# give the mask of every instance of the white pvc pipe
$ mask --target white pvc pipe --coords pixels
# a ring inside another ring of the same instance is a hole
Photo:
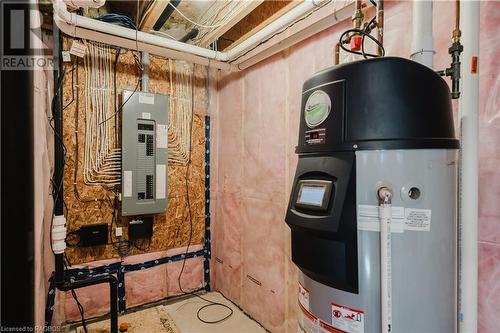
[[[391,224],[392,212],[390,203],[383,203],[379,205],[380,233],[380,267],[381,289],[381,333],[387,333],[391,331],[392,321],[392,276],[391,272],[392,268],[391,243]]]
[[[471,73],[472,58],[479,56],[480,1],[461,1],[460,8],[460,18],[462,35],[461,39],[464,49],[461,58],[462,64],[461,68],[462,88],[459,107],[460,112],[461,142],[460,175],[461,184],[460,191],[460,208],[459,243],[460,249],[459,272],[459,332],[477,332],[477,314],[478,308],[477,304],[478,268],[478,161],[478,153],[479,89],[479,73]]]
[[[266,26],[254,34],[232,49],[225,53],[226,60],[232,60],[243,54],[257,44],[270,36],[276,32],[282,29],[311,11],[316,7],[320,6],[326,0],[305,0],[299,5],[295,7]]]
[[[432,1],[418,1],[413,1],[412,16],[412,42],[410,58],[413,60],[431,68],[433,67],[433,57],[435,53],[433,45],[433,5]]]
[[[393,192],[390,188],[384,186],[378,189],[379,207],[380,241],[380,284],[381,290],[380,294],[381,316],[381,333],[388,333],[392,331],[392,270],[391,231],[392,209],[391,207]]]
[[[54,12],[54,19],[57,25],[61,30],[70,35],[87,39],[88,35],[81,33],[87,30],[91,30],[126,39],[138,44],[140,43],[163,48],[178,52],[176,59],[182,59],[182,54],[191,55],[222,62],[229,62],[246,52],[263,40],[298,19],[310,12],[314,8],[321,5],[324,0],[306,0],[247,39],[233,49],[227,52],[220,52],[188,44],[156,35],[130,29],[71,13],[67,11],[67,8],[63,0],[54,0],[53,4]],[[79,30],[76,28],[84,28]]]
[[[97,8],[101,7],[105,4],[106,0],[63,0],[66,4],[76,8]]]

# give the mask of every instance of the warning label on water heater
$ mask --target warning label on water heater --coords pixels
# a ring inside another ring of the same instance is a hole
[[[391,206],[391,233],[402,233],[406,231],[430,231],[431,223],[431,209],[426,209],[408,208],[396,206]],[[380,231],[379,205],[367,205],[359,204],[357,211],[358,221],[357,219],[358,230],[373,231]]]
[[[365,315],[363,311],[332,303],[332,326],[337,329],[341,330],[345,332],[354,333],[364,333],[364,317]]]
[[[405,211],[405,225],[406,223],[405,230],[424,231],[430,231],[431,217],[431,210],[426,209],[422,209],[406,208]]]
[[[309,292],[306,288],[305,289],[299,281],[299,286],[298,299],[300,304],[307,310],[309,310]]]

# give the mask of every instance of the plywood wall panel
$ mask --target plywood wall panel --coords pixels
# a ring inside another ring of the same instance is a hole
[[[153,230],[153,237],[149,246],[147,241],[141,242],[140,247],[147,247],[147,252],[158,251],[187,246],[191,238],[191,244],[202,244],[204,237],[204,200],[205,186],[204,163],[205,155],[204,116],[207,112],[205,68],[195,65],[194,70],[193,93],[195,114],[193,120],[192,155],[190,166],[168,164],[168,211],[164,214],[156,215]],[[68,232],[74,231],[83,225],[106,223],[111,225],[113,208],[113,193],[99,186],[89,186],[84,183],[82,171],[85,128],[84,90],[85,82],[83,59],[74,60],[74,64],[64,63],[66,73],[63,84],[63,92],[65,109],[63,113],[63,140],[67,150],[63,189],[66,215],[68,223]],[[170,94],[171,86],[168,60],[150,55],[149,84],[149,93]],[[122,51],[117,66],[117,75],[119,103],[121,103],[121,89],[135,89],[138,83],[139,71],[131,51]],[[85,263],[110,258],[119,258],[119,254],[113,245],[109,245],[90,248],[70,247],[65,251],[71,264]],[[64,44],[65,51],[70,48],[71,39],[65,37]],[[187,188],[189,192],[191,216],[191,221],[186,197]],[[130,251],[130,256],[144,252],[135,248]],[[127,221],[123,218],[124,234],[127,238]],[[75,167],[77,167],[76,182],[74,180]],[[173,74],[173,85],[178,85]]]

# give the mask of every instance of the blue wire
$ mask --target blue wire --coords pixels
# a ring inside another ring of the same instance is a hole
[[[110,13],[106,14],[96,18],[98,20],[105,22],[119,25],[128,28],[135,30],[136,30],[136,26],[134,21],[129,17],[127,16],[114,13]]]

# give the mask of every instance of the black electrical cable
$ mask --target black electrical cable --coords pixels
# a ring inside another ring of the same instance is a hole
[[[75,247],[79,245],[80,243],[80,235],[79,230],[73,230],[75,231],[68,232],[66,238],[65,242],[68,247]],[[73,241],[73,236],[77,236],[77,241]]]
[[[340,37],[339,40],[340,47],[345,51],[349,53],[360,55],[362,55],[366,58],[367,57],[379,57],[379,56],[374,54],[368,53],[364,53],[356,51],[351,50],[345,47],[344,44],[347,44],[343,37],[350,33],[355,33],[360,35],[365,36],[372,40],[381,50],[382,51],[382,55],[381,56],[385,56],[385,50],[383,46],[376,38],[372,36],[368,33],[363,30],[352,28],[354,29],[349,29],[343,32]]]
[[[83,305],[80,302],[75,291],[75,289],[71,289],[71,294],[75,301],[80,314],[83,329],[85,333],[88,333],[85,316],[85,313]],[[71,264],[68,258],[67,257],[66,253],[64,253],[64,257],[65,261],[64,263],[65,269],[68,269],[68,265],[71,266]]]
[[[197,294],[197,291],[193,292],[187,292],[183,290],[181,282],[181,278],[184,271],[187,258],[187,254],[192,241],[193,233],[193,224],[192,215],[189,192],[189,184],[188,180],[189,176],[189,169],[191,164],[192,152],[192,140],[193,134],[194,114],[192,114],[190,126],[190,138],[191,142],[190,146],[189,159],[186,167],[185,180],[186,198],[186,202],[188,210],[188,214],[190,226],[190,230],[189,235],[188,244],[185,251],[181,269],[179,273],[177,281],[179,289],[183,295],[187,295],[192,294],[204,301],[209,303],[199,308],[197,312],[197,318],[202,322],[208,324],[214,324],[219,323],[228,319],[233,315],[233,309],[225,304],[207,299]],[[229,313],[223,317],[212,321],[203,319],[201,315],[202,310],[213,306],[220,306],[229,310]],[[194,93],[192,88],[191,95],[191,105],[194,105]],[[191,84],[194,85],[194,80],[192,80]]]
[[[146,251],[150,248],[151,244],[151,239],[150,237],[147,244],[148,245],[144,247],[138,246],[138,244],[137,240],[134,240],[133,242],[133,246],[137,249],[144,252]]]
[[[366,27],[365,27],[364,31],[369,34],[372,28],[372,25],[375,23],[376,17],[375,15],[370,21]],[[365,34],[363,34],[362,38],[361,47],[361,51],[364,58],[367,59],[367,55],[365,51],[364,45],[365,39]],[[382,47],[381,49],[383,50],[383,54],[385,54],[385,49]]]

